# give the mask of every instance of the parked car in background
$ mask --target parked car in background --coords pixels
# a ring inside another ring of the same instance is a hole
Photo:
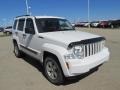
[[[88,22],[79,22],[75,24],[75,27],[87,27],[91,24]]]
[[[108,28],[110,25],[109,21],[100,21],[100,22],[98,26],[100,28]]]
[[[75,24],[75,27],[84,27],[84,23],[78,22]]]
[[[96,28],[99,26],[99,21],[94,21],[90,23],[90,26]]]
[[[87,27],[91,24],[89,22],[85,22],[84,25],[84,27]]]
[[[4,29],[3,33],[6,34],[12,34],[12,26],[8,26],[5,28]]]
[[[0,32],[3,32],[4,28],[2,27],[0,27]]]
[[[74,24],[74,27],[89,27],[89,26],[93,28],[120,28],[120,19],[116,19],[118,20],[107,20],[95,21],[91,21],[90,23],[86,21],[87,22],[78,22]]]
[[[110,28],[119,28],[120,26],[120,20],[109,20],[109,24]]]

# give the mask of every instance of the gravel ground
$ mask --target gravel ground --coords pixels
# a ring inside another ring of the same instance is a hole
[[[76,79],[71,79],[67,81],[66,82],[65,84],[58,86],[56,86],[47,81],[43,74],[42,75],[43,70],[40,64],[35,60],[28,56],[24,56],[24,58],[16,58],[13,53],[13,51],[12,40],[10,36],[4,36],[1,32],[0,35],[0,90],[120,90],[120,28],[119,30],[105,29],[91,29],[81,28],[78,30],[82,31],[89,32],[104,36],[107,38],[107,43],[105,44],[109,47],[111,55],[110,56],[110,61],[101,66],[97,71],[91,72],[81,76],[75,78],[78,78]]]

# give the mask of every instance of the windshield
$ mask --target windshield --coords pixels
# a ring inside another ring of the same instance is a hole
[[[70,23],[70,22],[65,19],[52,19],[54,18],[50,19],[46,18],[48,19],[36,19],[36,22],[39,34],[40,33],[44,32],[48,32],[61,31],[65,31],[74,30],[74,29]]]

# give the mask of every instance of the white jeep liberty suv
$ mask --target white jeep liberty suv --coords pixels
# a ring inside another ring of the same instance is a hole
[[[16,57],[20,57],[23,52],[33,57],[41,62],[44,68],[44,72],[46,77],[51,83],[56,84],[60,84],[64,81],[64,77],[68,77],[75,76],[85,73],[109,60],[109,51],[107,47],[105,47],[105,38],[100,36],[88,33],[75,30],[70,23],[66,19],[61,17],[45,16],[35,16],[23,15],[25,16],[20,16],[16,17],[14,23],[12,33],[12,37],[14,48],[14,52]]]

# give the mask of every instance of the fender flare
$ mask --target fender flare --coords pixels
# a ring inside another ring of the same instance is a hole
[[[64,56],[67,52],[67,50],[65,48],[55,45],[47,43],[45,44],[44,44],[42,48],[42,52],[46,51],[51,53],[55,55],[58,59],[60,64],[63,71],[63,74],[66,76],[70,75],[69,74],[68,68],[67,67],[66,62],[64,58]],[[43,58],[42,61],[43,63]]]

